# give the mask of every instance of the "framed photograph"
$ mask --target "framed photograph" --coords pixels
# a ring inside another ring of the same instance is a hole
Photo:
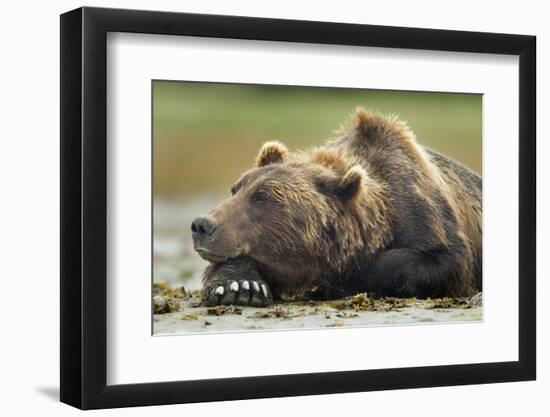
[[[536,376],[536,244],[535,37],[531,36],[85,7],[61,15],[61,401],[85,409],[534,380]]]

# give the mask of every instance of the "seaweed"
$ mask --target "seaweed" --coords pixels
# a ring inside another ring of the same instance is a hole
[[[158,295],[166,297],[183,299],[188,297],[188,293],[183,286],[177,288],[173,288],[169,286],[164,282],[157,282],[153,284],[153,295]]]
[[[425,301],[426,304],[425,309],[440,309],[463,308],[470,308],[469,299],[460,297],[445,297],[441,298],[434,299],[428,298]]]
[[[308,308],[304,307],[299,308],[293,311],[289,308],[284,308],[280,305],[275,305],[275,306],[266,310],[262,311],[258,311],[249,317],[253,318],[262,319],[278,318],[285,319],[290,319],[299,317],[303,317],[307,315],[314,315],[318,314],[320,310],[316,306],[313,311],[308,311]]]
[[[360,293],[353,296],[338,300],[331,301],[326,304],[331,307],[340,310],[352,309],[356,311],[367,311],[372,310],[373,304],[373,300],[369,298],[367,293]]]
[[[234,305],[220,305],[215,307],[209,308],[207,310],[207,314],[210,315],[214,316],[231,315],[241,315],[242,313],[242,308],[238,307]]]
[[[178,299],[159,295],[153,296],[153,314],[163,314],[175,312],[180,311],[181,307],[180,303]]]
[[[354,296],[328,302],[328,305],[339,310],[352,310],[357,312],[370,311],[378,311],[382,312],[393,311],[400,311],[405,308],[413,307],[429,309],[462,309],[471,308],[472,304],[468,298],[460,297],[445,297],[432,299],[420,300],[413,298],[384,297],[380,298],[370,298],[367,293],[361,293]]]

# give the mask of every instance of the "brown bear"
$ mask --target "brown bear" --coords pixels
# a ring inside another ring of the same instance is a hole
[[[293,300],[338,298],[365,291],[374,296],[418,297],[469,296],[480,290],[482,282],[482,182],[480,176],[456,161],[418,144],[407,124],[395,117],[386,117],[358,108],[351,126],[340,133],[339,137],[323,146],[304,152],[291,153],[280,142],[268,142],[262,146],[254,167],[245,173],[231,188],[231,196],[205,216],[195,219],[192,224],[194,248],[203,258],[211,263],[204,273],[203,301],[205,305],[230,304],[268,306],[276,299]]]

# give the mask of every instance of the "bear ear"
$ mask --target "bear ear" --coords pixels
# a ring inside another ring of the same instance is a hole
[[[344,203],[348,203],[353,201],[367,188],[367,174],[364,168],[359,165],[353,165],[342,177],[334,178],[320,178],[318,184],[320,191],[326,194],[337,198]]]
[[[367,174],[364,168],[359,165],[354,165],[346,172],[339,182],[338,186],[336,191],[339,198],[346,202],[354,200],[366,187],[367,181]]]
[[[271,141],[263,144],[258,155],[256,159],[256,167],[263,167],[271,164],[282,163],[286,154],[288,150],[285,145],[277,141]]]

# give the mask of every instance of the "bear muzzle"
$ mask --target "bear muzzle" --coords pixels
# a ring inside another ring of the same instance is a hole
[[[201,239],[213,235],[217,227],[216,223],[213,220],[206,216],[202,216],[195,219],[192,223],[191,227],[193,239]]]
[[[210,262],[221,262],[227,259],[227,257],[216,254],[210,248],[213,242],[214,234],[217,229],[217,224],[213,219],[207,216],[201,216],[194,220],[191,225],[192,236],[195,250],[202,258]]]

